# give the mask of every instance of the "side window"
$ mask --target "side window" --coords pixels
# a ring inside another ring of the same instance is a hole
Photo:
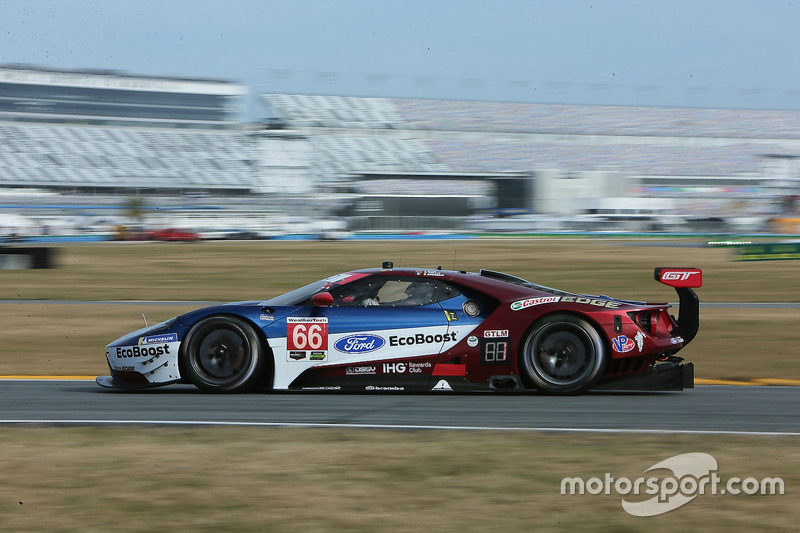
[[[356,281],[339,286],[331,290],[331,293],[334,298],[333,306],[341,306],[348,307],[363,306],[367,307],[380,305],[377,296],[384,281],[371,277],[363,280]]]
[[[440,281],[423,278],[394,278],[387,276],[371,276],[367,278],[331,288],[330,292],[334,299],[333,305],[341,307],[369,307],[373,306],[394,307],[405,307],[422,306],[442,301],[458,296],[460,292],[455,288]]]
[[[380,305],[385,306],[422,306],[437,302],[457,296],[459,292],[452,287],[435,280],[414,278],[410,279],[400,279],[387,281],[377,294]]]

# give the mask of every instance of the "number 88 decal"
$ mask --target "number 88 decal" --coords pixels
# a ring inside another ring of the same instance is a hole
[[[501,340],[493,339],[491,340],[483,339],[481,352],[482,362],[485,365],[504,365],[508,364],[508,344],[507,340]]]

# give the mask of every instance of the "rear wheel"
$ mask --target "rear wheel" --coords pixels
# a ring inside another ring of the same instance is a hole
[[[553,394],[577,394],[585,391],[595,384],[602,375],[607,359],[606,348],[597,330],[585,320],[576,316],[564,314],[558,314],[547,317],[536,323],[527,336],[522,346],[521,356],[521,368],[528,380],[541,391]]]
[[[262,352],[262,341],[252,326],[238,318],[226,316],[208,317],[197,323],[188,333],[185,343],[183,367],[192,383],[202,390],[210,392],[242,392],[251,389],[258,384],[263,372],[265,356]]]

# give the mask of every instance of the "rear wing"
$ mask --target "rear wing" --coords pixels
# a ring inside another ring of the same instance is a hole
[[[683,347],[695,337],[699,327],[699,299],[693,289],[702,286],[702,270],[697,268],[685,268],[659,267],[654,270],[654,278],[661,283],[675,288],[679,298],[679,315],[677,321],[677,328],[672,333],[683,338]]]

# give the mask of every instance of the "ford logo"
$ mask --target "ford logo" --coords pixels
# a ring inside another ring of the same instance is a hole
[[[350,354],[357,354],[368,353],[379,349],[385,344],[385,340],[380,336],[368,334],[357,334],[344,337],[336,342],[334,346],[337,351]]]

